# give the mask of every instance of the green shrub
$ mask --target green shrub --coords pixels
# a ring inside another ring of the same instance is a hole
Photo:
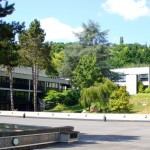
[[[140,93],[144,93],[144,86],[142,82],[140,81],[142,80],[138,80],[138,92]]]
[[[44,99],[44,100],[46,104],[46,109],[50,109],[53,108],[59,104],[63,104],[67,106],[73,106],[78,104],[78,100],[80,96],[80,94],[78,90],[70,89],[68,90],[66,90],[62,92],[58,92],[54,90],[52,90],[48,91]]]
[[[61,112],[68,109],[67,108],[66,106],[62,104],[59,104],[56,106],[55,107],[52,111],[55,112]]]
[[[49,90],[51,91],[48,91],[45,98],[44,99],[44,100],[46,104],[46,109],[50,109],[54,107],[60,103],[62,103],[62,102],[64,98],[64,96],[60,93],[54,90]]]
[[[80,94],[78,90],[70,89],[68,90],[62,92],[64,93],[62,93],[64,96],[63,104],[67,106],[73,106],[78,104],[79,102],[79,100]]]
[[[117,90],[116,90],[111,94],[109,102],[109,109],[111,112],[124,113],[130,112],[131,108],[131,104],[129,102],[129,95],[125,88],[126,87],[121,87]]]
[[[150,87],[148,87],[145,89],[145,93],[150,93]]]

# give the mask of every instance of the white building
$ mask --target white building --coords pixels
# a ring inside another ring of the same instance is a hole
[[[115,83],[120,86],[126,86],[127,92],[128,90],[129,94],[134,95],[132,94],[137,94],[137,84],[138,80],[141,80],[144,86],[146,87],[150,86],[150,67],[137,67],[133,68],[126,68],[114,69],[111,71],[118,73],[119,73],[121,78],[116,82]]]

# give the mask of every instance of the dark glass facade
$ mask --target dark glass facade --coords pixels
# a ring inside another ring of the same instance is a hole
[[[29,88],[29,80],[27,79],[13,78],[13,88],[16,89],[24,89],[28,90]]]
[[[0,77],[0,87],[9,88],[10,84],[9,83],[9,77],[1,76]]]
[[[33,109],[33,80],[17,78],[13,78],[13,90],[14,108],[15,110],[24,111],[32,111]],[[10,88],[9,77],[1,76],[0,77],[0,110],[10,110]],[[64,90],[71,87],[69,85],[61,84],[52,82],[38,81],[38,91],[37,96],[38,98],[42,98],[42,93],[46,90],[50,90],[52,89],[60,91]],[[37,103],[38,104],[39,104],[38,100]]]

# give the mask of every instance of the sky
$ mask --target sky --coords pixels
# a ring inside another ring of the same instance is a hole
[[[62,42],[73,42],[78,40],[74,37],[74,32],[82,32],[82,22],[87,24],[89,20],[91,20],[99,24],[101,31],[108,30],[107,40],[111,43],[119,43],[120,37],[123,37],[125,43],[133,43],[146,44],[150,45],[150,0],[9,0],[9,3],[15,3],[15,10],[12,15],[10,15],[2,19],[8,22],[14,21],[25,22],[26,28],[28,29],[31,22],[35,19],[39,20],[41,24],[41,28],[43,28],[46,34],[45,41]]]

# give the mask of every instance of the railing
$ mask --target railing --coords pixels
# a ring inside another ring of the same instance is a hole
[[[40,112],[41,111],[45,110],[45,107],[46,105],[44,101],[38,97],[39,107]]]

